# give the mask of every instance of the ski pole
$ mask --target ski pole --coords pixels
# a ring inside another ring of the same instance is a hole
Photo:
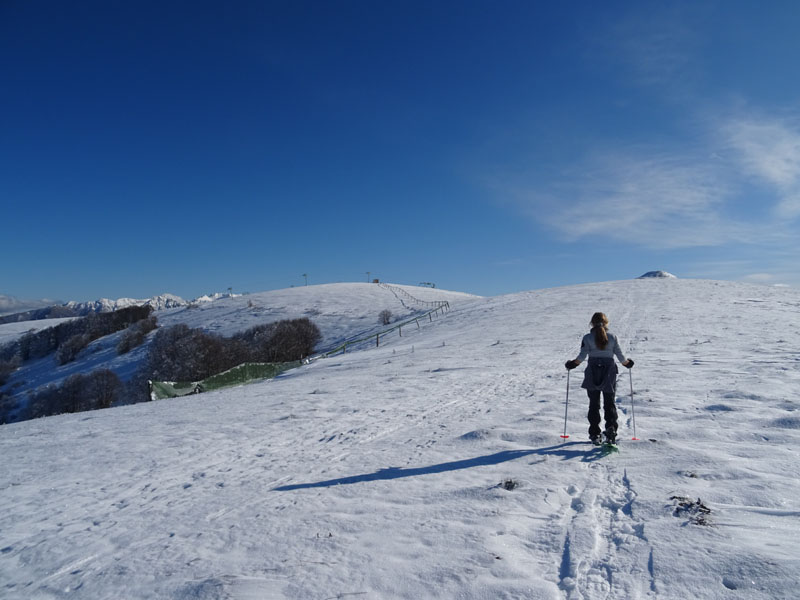
[[[568,369],[567,388],[566,392],[565,415],[564,434],[559,437],[565,439],[570,437],[566,434],[567,429],[567,416],[568,408],[569,388],[569,384],[570,372]]]
[[[631,393],[631,400],[632,422],[634,431],[634,435],[632,440],[637,441],[640,439],[636,435],[635,413],[634,402],[634,393],[632,381],[632,374],[629,368],[629,374]]]

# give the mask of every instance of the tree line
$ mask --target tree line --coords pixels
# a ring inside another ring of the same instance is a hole
[[[312,354],[321,337],[318,327],[308,317],[259,325],[230,337],[224,337],[182,324],[158,329],[150,344],[146,358],[138,372],[129,382],[123,383],[112,371],[104,369],[87,374],[72,375],[58,385],[51,384],[29,394],[24,411],[16,415],[16,421],[69,412],[76,412],[150,400],[148,381],[199,381],[246,362],[288,362],[302,359]],[[73,360],[79,351],[92,340],[126,328],[117,347],[118,353],[123,353],[144,342],[146,335],[158,326],[151,307],[132,307],[115,311],[125,313],[113,319],[106,317],[115,313],[92,315],[32,334],[11,345],[13,353],[7,347],[0,350],[0,386],[23,360],[42,357],[55,352],[57,361]],[[12,407],[4,406],[0,395],[0,423],[7,419]]]
[[[312,354],[322,335],[318,328],[308,317],[258,325],[228,338],[210,333],[181,324],[159,330],[152,341],[147,360],[140,376],[159,381],[199,381],[247,362],[259,362],[276,363],[300,360]]]
[[[42,358],[54,352],[59,363],[63,365],[74,360],[78,353],[92,341],[124,329],[151,316],[153,310],[151,306],[133,306],[106,313],[92,313],[88,316],[64,322],[58,325],[35,332],[27,333],[17,340],[0,348],[0,361],[8,362],[16,358],[23,362],[33,359]]]

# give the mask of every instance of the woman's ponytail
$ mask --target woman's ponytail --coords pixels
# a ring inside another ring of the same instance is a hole
[[[609,341],[607,333],[607,329],[609,321],[606,315],[600,312],[596,312],[592,317],[591,321],[592,329],[594,336],[596,346],[601,350],[605,349]]]

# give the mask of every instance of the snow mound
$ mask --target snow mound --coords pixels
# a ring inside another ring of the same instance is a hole
[[[676,276],[668,272],[660,270],[655,271],[650,271],[638,277],[637,279],[659,278],[668,279],[677,279]]]
[[[488,429],[476,429],[478,430],[471,431],[460,436],[459,437],[460,440],[473,442],[478,441],[483,441],[488,440],[495,437],[492,432]]]
[[[202,303],[206,303],[215,301],[220,299],[229,298],[234,298],[242,296],[242,294],[224,293],[212,293],[210,294],[202,295],[194,300],[192,304]]]

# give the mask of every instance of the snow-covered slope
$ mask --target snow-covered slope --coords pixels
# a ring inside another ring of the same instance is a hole
[[[454,304],[475,299],[474,295],[415,286],[385,286],[363,283],[344,283],[300,287],[246,295],[227,296],[183,306],[162,308],[155,313],[161,328],[181,323],[224,336],[229,336],[259,324],[308,316],[320,329],[322,334],[319,350],[331,348],[348,339],[383,330],[385,326],[379,324],[378,315],[383,310],[390,310],[396,320],[430,309],[424,302],[450,302]],[[29,392],[49,384],[57,384],[76,372],[85,374],[98,369],[109,368],[124,380],[130,380],[147,356],[148,346],[154,334],[149,337],[146,344],[127,354],[119,355],[116,350],[122,332],[96,340],[80,353],[75,361],[59,366],[54,355],[26,363],[12,375],[5,388],[11,398],[9,404],[19,407],[26,401]],[[22,323],[0,325],[0,343],[10,342],[41,321],[31,321],[24,329]],[[57,324],[59,320],[49,319],[47,325]],[[423,303],[416,303],[408,299],[409,295]]]
[[[387,287],[365,283],[338,283],[290,288],[222,299],[193,306],[159,316],[159,321],[164,327],[179,322],[225,336],[230,335],[262,323],[286,319],[309,317],[320,329],[323,336],[320,348],[332,346],[349,337],[360,335],[366,331],[383,329],[378,322],[378,314],[385,309],[391,311],[396,320],[427,309],[426,305],[400,299]],[[472,295],[422,287],[391,285],[397,289],[403,290],[422,302],[445,301],[457,303],[475,299]]]
[[[380,347],[317,361],[269,382],[179,399],[7,425],[0,429],[0,594],[4,598],[155,598],[196,599],[422,598],[661,599],[795,598],[800,580],[800,419],[796,395],[800,382],[800,293],[796,290],[707,281],[647,279],[559,288],[459,303],[443,318],[384,342]],[[627,354],[637,361],[632,373],[638,442],[634,442],[630,381],[624,368],[619,383],[620,453],[604,457],[586,442],[586,404],[578,373],[572,372],[567,441],[561,440],[567,379],[563,362],[575,356],[592,312],[605,311]]]
[[[34,332],[51,327],[54,327],[61,323],[74,319],[74,317],[65,318],[45,319],[34,321],[28,321],[0,324],[0,346],[12,342],[27,333]]]

